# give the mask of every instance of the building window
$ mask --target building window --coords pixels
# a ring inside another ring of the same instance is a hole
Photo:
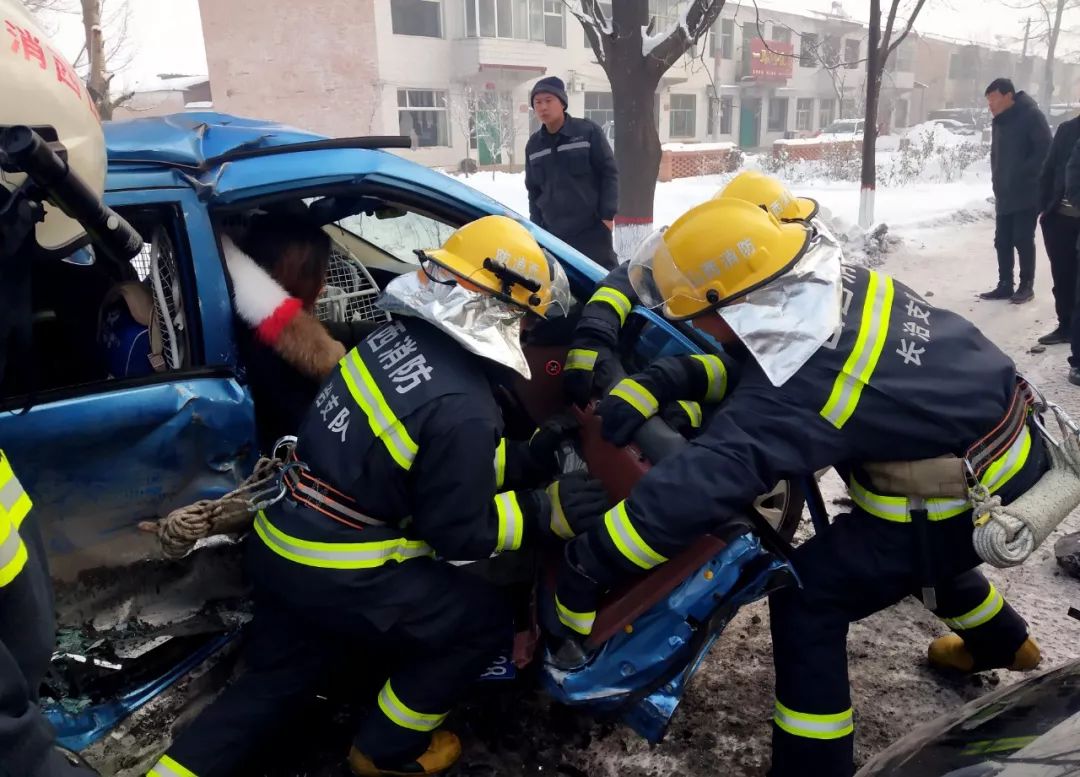
[[[977,68],[977,53],[974,48],[966,48],[960,51],[955,52],[951,55],[949,68],[949,79],[971,79],[976,76]]]
[[[855,100],[852,98],[843,98],[840,103],[840,119],[855,118],[856,104]]]
[[[847,69],[855,69],[858,67],[860,55],[860,40],[847,39],[844,43],[844,64]]]
[[[720,98],[720,110],[719,133],[722,135],[730,135],[732,131],[733,99],[731,96],[724,96]]]
[[[494,37],[510,39],[528,40],[530,36],[530,0],[464,0],[465,30],[466,37]],[[540,7],[541,22],[543,14],[542,0],[532,0],[533,4]]]
[[[398,89],[397,93],[400,135],[412,137],[413,147],[450,146],[447,110],[447,92],[438,90]]]
[[[813,98],[798,98],[796,106],[796,130],[803,131],[809,131],[813,129]]]
[[[772,39],[774,42],[791,43],[791,32],[790,28],[774,23],[773,26]]]
[[[914,71],[914,48],[910,40],[904,40],[894,52],[896,71],[903,73],[909,73]]]
[[[801,67],[811,68],[817,66],[818,62],[818,52],[819,38],[817,34],[813,33],[803,33],[800,37],[800,49],[799,62]]]
[[[610,2],[599,2],[598,4],[603,12],[605,20],[610,24],[612,19],[612,6]],[[585,48],[591,49],[591,44],[587,35],[583,30]]]
[[[823,129],[833,122],[835,115],[835,100],[831,98],[820,100],[818,108],[818,125],[820,129]]]
[[[611,93],[603,92],[585,92],[584,99],[584,117],[592,121],[602,128],[609,122],[614,122],[613,98]]]
[[[544,0],[544,18],[545,42],[548,46],[565,47],[564,32],[564,17],[562,0]]]
[[[734,40],[734,19],[720,19],[719,53],[721,58],[729,60],[733,58]]]
[[[767,126],[768,132],[783,132],[787,130],[788,110],[788,98],[771,98],[769,101]]]
[[[442,38],[441,11],[441,0],[391,0],[392,32],[396,34]]]
[[[670,120],[669,133],[671,137],[686,138],[694,137],[696,133],[696,95],[688,94],[671,94],[670,99]]]

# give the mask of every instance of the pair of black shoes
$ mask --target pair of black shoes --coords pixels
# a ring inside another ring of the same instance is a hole
[[[985,300],[1008,300],[1013,304],[1022,304],[1031,301],[1034,297],[1033,287],[1029,284],[1022,284],[1014,291],[1011,286],[1005,286],[999,285],[994,289],[987,292],[980,293],[979,297]]]

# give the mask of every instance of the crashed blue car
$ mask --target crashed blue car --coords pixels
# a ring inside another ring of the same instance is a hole
[[[415,249],[439,245],[458,226],[488,214],[505,214],[521,221],[564,267],[577,301],[583,303],[604,271],[566,244],[456,179],[383,150],[401,138],[327,138],[281,125],[211,113],[189,113],[105,125],[109,160],[106,201],[144,237],[144,251],[124,267],[101,257],[92,266],[50,265],[46,276],[34,278],[34,355],[29,388],[0,394],[0,436],[40,514],[55,582],[60,636],[44,695],[61,742],[111,773],[128,773],[160,751],[172,725],[226,681],[249,610],[234,541],[205,542],[181,562],[162,559],[156,535],[140,524],[195,501],[227,494],[249,474],[258,453],[254,408],[237,348],[230,284],[219,246],[220,227],[261,208],[284,205],[306,209],[333,239],[329,283],[316,309],[322,320],[386,320],[374,301],[387,280],[416,268]],[[525,606],[516,651],[485,675],[503,679],[530,662],[541,667],[540,686],[558,701],[591,712],[617,715],[651,741],[660,740],[696,667],[738,607],[793,579],[782,548],[802,516],[803,492],[817,494],[814,483],[782,483],[725,536],[710,537],[611,597],[600,612],[593,638],[596,650],[585,663],[567,669],[537,648],[535,623]],[[614,450],[599,438],[597,419],[586,410],[579,441],[564,456],[586,464],[616,498],[622,498],[650,465],[686,442],[657,418],[644,425],[633,445]],[[535,376],[506,399],[507,428],[525,434],[552,413],[563,411],[559,382],[570,331],[538,327],[525,348]],[[666,322],[646,309],[635,308],[625,328],[621,360],[629,373],[661,355],[717,348],[689,328]],[[136,321],[136,337],[121,338],[116,323]]]

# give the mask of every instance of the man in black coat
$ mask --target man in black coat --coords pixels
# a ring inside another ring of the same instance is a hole
[[[1078,262],[1077,243],[1080,238],[1080,210],[1066,198],[1066,170],[1080,134],[1080,117],[1075,117],[1060,124],[1056,131],[1050,151],[1043,168],[1040,184],[1040,221],[1054,284],[1053,289],[1058,326],[1051,332],[1039,338],[1037,342],[1047,345],[1070,342],[1073,322],[1080,327],[1080,316],[1073,316],[1076,302],[1077,266]]]
[[[530,219],[607,269],[613,269],[617,262],[612,241],[613,220],[618,208],[618,174],[612,150],[601,128],[590,120],[571,117],[566,113],[567,98],[563,81],[555,76],[539,79],[532,89],[530,102],[542,126],[530,138],[526,147],[526,185],[529,197]]]
[[[985,94],[993,120],[991,159],[993,189],[995,196],[996,222],[994,245],[997,253],[999,278],[996,288],[980,295],[984,299],[997,300],[1010,299],[1015,305],[1029,301],[1034,297],[1035,246],[1034,235],[1036,222],[1040,207],[1040,174],[1052,139],[1047,121],[1033,99],[1024,92],[1016,92],[1012,82],[1006,78],[997,78],[986,88]],[[1014,293],[1014,250],[1018,254],[1020,267],[1019,284]]]

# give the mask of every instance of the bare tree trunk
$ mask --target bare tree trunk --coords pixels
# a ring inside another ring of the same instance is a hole
[[[102,0],[81,0],[82,18],[84,26],[89,66],[87,78],[87,85],[102,120],[112,119],[113,105],[109,96],[109,78],[106,68],[106,61],[101,14]]]
[[[868,230],[874,219],[874,199],[876,184],[876,160],[877,116],[882,77],[881,57],[882,53],[879,47],[881,32],[881,15],[880,0],[870,0],[870,9],[865,106],[859,218],[859,226]],[[898,0],[893,0],[894,7]]]
[[[1068,0],[1056,0],[1055,16],[1048,34],[1047,45],[1047,53],[1043,77],[1043,81],[1040,99],[1044,111],[1049,112],[1054,88],[1053,68],[1056,49],[1061,29],[1063,13]]]

